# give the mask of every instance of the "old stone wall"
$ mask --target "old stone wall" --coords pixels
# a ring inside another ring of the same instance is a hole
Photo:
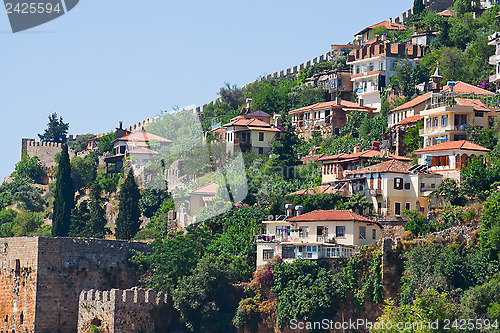
[[[78,302],[80,293],[84,290],[96,289],[130,288],[139,284],[139,274],[130,268],[128,261],[132,250],[144,252],[151,248],[146,243],[122,241],[91,239],[65,238],[39,238],[38,269],[36,315],[35,326],[36,332],[47,333],[54,332],[54,327],[58,328],[60,332],[75,332],[77,328],[78,314]]]
[[[38,156],[39,159],[42,165],[46,167],[52,167],[56,166],[55,155],[62,151],[62,143],[46,142],[39,142],[32,139],[22,138],[22,148],[21,157],[26,154],[30,157]],[[76,154],[70,147],[68,151],[71,160]]]
[[[121,290],[113,289],[109,291],[85,291],[80,294],[79,307],[78,332],[85,333],[90,332],[94,326],[104,333],[131,333],[136,332],[155,333],[155,325],[151,315],[151,311],[160,306],[167,304],[167,295],[162,293],[157,293],[152,290],[146,290],[135,287],[127,290]]]
[[[21,238],[0,238],[0,332],[34,332],[36,293],[37,275],[37,243],[36,238],[31,238],[23,237]]]

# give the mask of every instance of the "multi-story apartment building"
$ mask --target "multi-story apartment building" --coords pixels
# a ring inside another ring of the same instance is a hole
[[[388,21],[383,21],[379,23],[375,24],[364,29],[354,35],[354,43],[358,45],[362,45],[366,44],[377,37],[373,33],[374,28],[384,27],[388,31],[402,31],[406,30],[405,26],[397,23],[392,22],[392,19]]]
[[[320,132],[323,137],[326,137],[334,134],[339,135],[342,127],[348,122],[347,116],[350,112],[357,111],[365,112],[371,117],[375,109],[370,107],[362,106],[356,103],[337,98],[335,101],[318,103],[297,109],[289,111],[289,113],[292,117],[292,123],[295,128],[296,133],[300,138],[310,139],[315,131]]]
[[[495,47],[495,54],[489,57],[489,64],[495,67],[495,74],[491,75],[488,82],[493,83],[496,85],[497,92],[498,91],[500,90],[500,36],[500,32],[496,32],[488,37],[488,45],[496,46]]]
[[[374,141],[370,150],[362,151],[361,152],[360,147],[356,146],[352,154],[347,154],[343,153],[338,155],[326,156],[319,159],[322,164],[322,184],[330,184],[346,178],[346,171],[354,171],[364,167],[367,164],[377,160],[379,161],[388,160],[399,160],[405,162],[411,162],[410,158],[389,154],[380,150],[380,142]]]
[[[293,217],[293,205],[287,205],[287,216],[278,216],[262,223],[266,225],[266,234],[253,237],[257,247],[257,267],[261,266],[276,256],[280,256],[284,261],[291,261],[299,257],[314,260],[325,258],[330,259],[349,257],[356,253],[359,247],[377,242],[382,238],[382,226],[378,223],[351,211],[341,210],[314,211]],[[302,207],[297,206],[297,213],[301,211]]]
[[[483,128],[494,126],[494,121],[497,116],[497,112],[491,111],[482,101],[475,99],[471,99],[447,97],[444,93],[433,97],[432,108],[420,112],[424,119],[424,128],[420,130],[420,134],[424,139],[424,148],[445,142],[465,140],[468,127],[471,124],[479,126]]]
[[[428,197],[431,192],[437,189],[444,176],[426,171],[420,171],[415,167],[408,163],[397,160],[390,160],[385,162],[362,168],[358,170],[346,172],[346,176],[348,180],[349,192],[352,194],[359,194],[365,196],[372,204],[369,210],[375,213],[380,217],[386,219],[402,219],[404,210],[416,210],[426,215],[429,209]]]
[[[316,73],[305,81],[305,85],[311,85],[322,88],[328,92],[331,100],[335,100],[336,97],[340,97],[341,99],[350,101],[352,97],[353,89],[353,84],[351,80],[351,75],[349,67],[332,70],[328,70],[320,73]]]
[[[359,104],[369,106],[380,110],[381,104],[380,92],[389,85],[390,78],[395,74],[395,68],[403,59],[415,63],[424,56],[426,47],[418,45],[399,43],[390,43],[377,37],[375,40],[355,51],[348,57],[348,63],[353,69],[351,79]]]
[[[451,141],[415,150],[414,153],[418,155],[418,161],[419,165],[426,166],[431,171],[443,175],[444,178],[450,178],[455,180],[460,183],[462,179],[460,170],[465,167],[470,159],[477,157],[485,158],[490,149],[486,148],[465,140],[461,140],[459,141]]]

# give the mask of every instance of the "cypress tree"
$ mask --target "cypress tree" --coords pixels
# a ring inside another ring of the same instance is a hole
[[[101,188],[98,182],[95,182],[92,186],[90,192],[90,200],[89,204],[90,216],[89,220],[87,224],[87,237],[104,238],[109,231],[105,226],[107,222],[104,209],[102,205]]]
[[[139,209],[140,191],[135,181],[132,169],[131,168],[120,190],[119,213],[116,222],[116,226],[115,235],[116,239],[123,239],[128,240],[135,236],[140,227],[140,207]]]
[[[69,232],[71,220],[71,212],[75,205],[74,198],[75,192],[71,176],[71,169],[67,143],[62,145],[62,151],[58,159],[58,165],[56,175],[56,186],[54,196],[55,197],[53,211],[52,236],[67,237]]]
[[[413,9],[413,15],[417,16],[421,14],[425,9],[425,5],[423,4],[423,0],[414,0]]]

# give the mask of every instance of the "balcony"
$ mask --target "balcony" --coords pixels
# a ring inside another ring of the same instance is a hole
[[[489,82],[491,83],[495,82],[499,82],[500,80],[500,73],[496,73],[498,74],[495,74],[489,77]]]
[[[380,196],[382,196],[382,189],[370,189],[369,191],[369,195],[373,197]]]
[[[419,135],[422,136],[422,135],[437,134],[449,131],[453,131],[466,132],[467,130],[467,124],[464,124],[460,125],[456,125],[440,126],[421,129],[419,131]]]

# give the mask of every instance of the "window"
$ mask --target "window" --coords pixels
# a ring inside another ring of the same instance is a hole
[[[441,126],[443,126],[444,127],[448,125],[448,115],[443,115],[442,117]]]
[[[264,148],[260,147],[258,149],[258,154],[263,155],[263,149]]]
[[[317,229],[317,236],[328,236],[328,226],[318,226]]]
[[[401,216],[401,203],[397,202],[395,204],[395,215],[397,216]]]
[[[299,237],[308,237],[309,235],[309,227],[307,226],[302,226],[300,227],[299,228]]]
[[[364,226],[360,226],[359,229],[359,238],[362,239],[366,239],[366,227]]]
[[[426,123],[426,128],[430,128],[431,126],[431,118],[427,118]]]
[[[345,226],[336,226],[336,237],[345,237]]]
[[[373,229],[372,232],[372,239],[376,239],[377,237],[376,229]]]
[[[411,183],[407,182],[404,184],[404,188],[407,190],[409,190],[411,187]]]
[[[379,212],[380,214],[382,207],[382,202],[377,202],[378,213]]]
[[[438,117],[433,117],[432,120],[432,126],[434,127],[438,127]]]
[[[484,114],[482,113],[484,112],[475,112],[475,117],[481,117],[482,118]]]
[[[276,226],[276,235],[279,236],[289,236],[290,234],[290,226]]]
[[[411,210],[411,203],[407,202],[405,205],[405,209],[407,210]]]
[[[430,185],[431,189],[435,189],[436,188],[436,184],[435,183],[431,183],[431,187]]]
[[[466,140],[466,135],[454,135],[454,141],[457,141]]]
[[[294,259],[295,257],[295,246],[291,245],[284,245],[282,248],[282,258],[285,259]]]
[[[274,250],[266,249],[264,249],[263,252],[263,260],[269,260],[273,259],[274,255]]]
[[[259,141],[264,141],[264,133],[263,132],[259,132]]]
[[[421,189],[424,188],[425,188],[425,183],[422,182],[420,185]]]
[[[467,124],[467,115],[455,114],[454,119],[454,124],[455,126],[459,126]]]
[[[395,178],[394,181],[394,189],[398,190],[402,190],[403,188],[403,178]]]

